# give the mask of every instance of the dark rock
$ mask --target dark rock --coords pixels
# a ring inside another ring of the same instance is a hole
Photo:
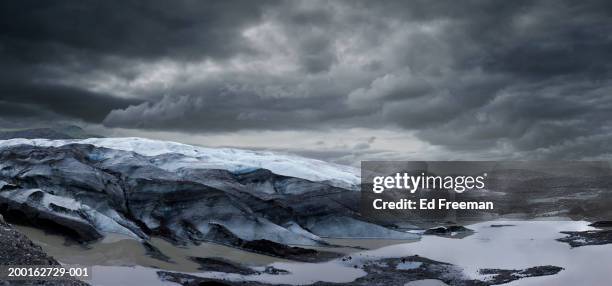
[[[201,266],[197,269],[204,271],[209,271],[229,273],[234,273],[244,275],[250,275],[259,273],[259,272],[224,259],[222,258],[210,258],[194,257],[190,257],[190,259],[198,263]]]
[[[341,256],[341,254],[298,247],[281,244],[267,240],[255,240],[253,241],[247,241],[240,245],[240,248],[268,255],[286,258],[292,260],[310,262],[314,262],[330,260]]]
[[[601,245],[608,244],[612,243],[612,230],[591,230],[587,231],[564,231],[560,233],[567,234],[567,236],[556,240],[567,243],[573,247],[577,247],[591,245]]]
[[[345,262],[347,261],[351,261],[352,259],[352,257],[350,256],[346,256],[347,257],[343,257],[341,260]]]
[[[612,221],[597,221],[590,224],[589,225],[589,226],[601,228],[605,228],[612,227]]]
[[[368,274],[353,281],[346,283],[317,282],[310,285],[319,286],[334,286],[355,285],[359,286],[380,285],[403,285],[409,282],[427,279],[436,279],[453,286],[485,286],[506,283],[524,278],[549,275],[554,275],[563,269],[555,266],[539,266],[521,270],[481,269],[481,274],[492,274],[491,278],[487,280],[472,280],[464,276],[461,268],[447,263],[440,262],[417,256],[400,258],[390,258],[367,262],[361,268]],[[222,285],[264,286],[279,285],[281,284],[269,284],[261,282],[244,280],[232,281],[216,279],[202,278],[186,274],[161,271],[157,271],[160,280],[178,283],[185,286],[204,285],[199,283],[222,283]],[[397,267],[403,263],[415,263],[420,267],[408,268]]]
[[[256,240],[254,241],[247,241],[240,245],[243,248],[248,249],[268,254],[275,256],[282,257],[293,258],[297,260],[301,258],[314,257],[320,253],[316,250],[289,246],[277,243],[267,240]],[[329,258],[336,257],[333,256]]]
[[[286,245],[267,240],[261,240],[247,241],[239,238],[224,227],[216,224],[211,224],[211,229],[204,238],[209,239],[212,241],[222,241],[227,245],[252,252],[299,261],[310,262],[315,262],[329,260],[342,256],[341,254],[310,249]]]
[[[261,283],[257,284],[245,284],[237,282],[231,282],[223,280],[217,279],[211,279],[199,277],[187,274],[172,272],[162,271],[158,271],[157,274],[162,281],[166,281],[180,284],[186,286],[223,286],[248,285],[252,286],[257,285],[266,285]]]
[[[516,225],[511,224],[492,224],[489,226],[494,228],[507,227],[512,227]]]
[[[0,265],[39,265],[60,266],[61,264],[52,257],[46,254],[39,246],[35,244],[25,236],[18,232],[7,223],[0,221]],[[44,281],[40,280],[28,281],[6,281],[0,280],[0,285],[41,285],[58,286],[62,285],[71,286],[81,286],[88,285],[87,283],[75,280],[70,280]]]
[[[276,275],[282,275],[290,273],[290,272],[285,270],[276,268],[272,266],[266,266],[263,272],[267,274]]]
[[[523,278],[532,277],[545,276],[550,275],[554,275],[564,269],[561,267],[553,266],[547,265],[549,266],[541,266],[533,267],[521,270],[514,270],[492,269],[480,269],[479,273],[483,275],[493,275],[486,282],[492,285],[502,284],[506,283]]]
[[[457,225],[451,225],[449,226],[443,226],[427,229],[424,233],[424,235],[434,235],[455,238],[462,238],[466,236],[470,235],[474,233],[474,231],[470,229],[463,226]]]
[[[175,263],[168,256],[163,253],[156,247],[149,242],[147,241],[143,241],[142,244],[146,251],[146,254],[153,258],[157,259],[161,261],[172,263]]]

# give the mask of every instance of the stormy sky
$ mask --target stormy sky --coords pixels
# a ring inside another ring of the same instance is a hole
[[[606,1],[91,1],[1,1],[0,6],[0,128],[38,127],[53,124],[77,124],[89,131],[108,136],[142,136],[210,146],[230,146],[288,151],[351,165],[365,159],[612,159],[612,2]]]

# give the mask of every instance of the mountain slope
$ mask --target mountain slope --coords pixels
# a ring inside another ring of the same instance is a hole
[[[56,127],[34,128],[27,129],[9,130],[0,130],[0,140],[5,140],[18,138],[27,139],[39,139],[41,138],[54,140],[59,139],[80,139],[93,137],[97,137],[87,133],[78,126],[70,125],[68,126]]]

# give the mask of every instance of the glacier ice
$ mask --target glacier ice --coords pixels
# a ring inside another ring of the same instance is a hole
[[[289,155],[224,148],[215,149],[139,138],[94,138],[79,140],[15,139],[0,141],[0,180],[7,180],[0,184],[0,203],[16,206],[25,204],[33,216],[42,213],[49,218],[82,232],[89,238],[97,239],[101,232],[121,233],[139,239],[147,239],[149,235],[159,235],[177,243],[208,241],[210,237],[211,226],[221,226],[234,237],[244,240],[268,240],[279,243],[297,245],[320,245],[325,243],[320,237],[341,237],[416,238],[414,234],[398,232],[360,219],[355,208],[359,201],[359,193],[351,190],[358,189],[359,176],[354,168]]]
[[[360,181],[360,174],[358,169],[348,166],[340,165],[294,155],[277,153],[268,151],[255,151],[231,148],[212,148],[202,147],[173,142],[132,137],[124,138],[97,138],[66,140],[32,139],[18,139],[0,140],[0,148],[8,146],[27,145],[46,147],[56,147],[71,144],[89,144],[99,147],[133,152],[147,156],[155,156],[163,154],[180,154],[188,157],[165,163],[162,167],[169,170],[175,170],[185,166],[215,169],[225,169],[237,173],[248,171],[258,168],[267,169],[277,174],[306,179],[312,181],[326,182],[334,186],[351,189],[356,189]]]

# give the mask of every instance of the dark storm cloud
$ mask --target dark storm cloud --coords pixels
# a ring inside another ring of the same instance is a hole
[[[64,59],[77,52],[83,52],[90,56],[113,55],[121,57],[152,58],[163,57],[181,58],[226,57],[238,51],[249,49],[241,41],[239,34],[242,28],[259,17],[261,8],[266,3],[258,1],[189,1],[74,1],[3,1],[0,5],[0,24],[2,28],[2,49],[13,56],[26,61],[47,61],[55,58]]]
[[[293,39],[296,43],[295,48],[301,67],[308,73],[315,73],[328,71],[331,66],[336,62],[336,55],[333,50],[333,41],[336,36],[333,29],[326,29],[333,24],[333,12],[323,7],[305,10],[294,9],[292,5],[285,5],[284,9],[279,9],[277,16],[287,34],[300,36]]]
[[[3,101],[8,106],[20,107],[15,110],[10,111],[10,115],[16,117],[20,115],[25,116],[31,116],[32,112],[21,112],[29,109],[33,111],[40,108],[43,111],[49,111],[61,116],[77,118],[87,122],[99,122],[103,120],[109,112],[117,108],[121,108],[140,103],[140,100],[118,98],[110,95],[97,93],[76,88],[58,85],[27,83],[4,83],[0,88],[0,107]],[[16,112],[21,109],[22,111]]]
[[[209,91],[192,95],[176,96],[166,96],[156,102],[147,102],[111,112],[104,122],[106,126],[115,127],[140,128],[157,130],[208,131],[232,131],[263,128],[271,130],[304,129],[320,128],[333,126],[353,126],[358,121],[363,121],[363,115],[351,110],[347,110],[340,101],[333,101],[315,97],[295,98],[270,98],[260,97],[255,94],[222,89]],[[321,106],[322,101],[327,103]]]
[[[260,10],[266,3],[249,1],[121,1],[3,1],[0,5],[0,70],[0,98],[5,107],[11,105],[47,113],[54,113],[61,117],[71,117],[91,122],[101,122],[111,110],[125,107],[142,102],[142,100],[120,98],[113,94],[90,91],[85,87],[62,84],[80,75],[102,71],[128,79],[134,75],[124,74],[127,65],[162,58],[178,59],[184,61],[206,58],[225,58],[239,52],[248,52],[249,48],[245,46],[239,34],[244,26],[256,20],[260,15]],[[14,109],[10,115],[19,116],[19,112]],[[22,113],[24,117],[30,117],[32,113]]]
[[[611,136],[612,93],[612,4],[608,1],[418,1],[203,1],[116,2],[100,1],[18,2],[0,3],[0,82],[2,93],[0,102],[93,122],[102,122],[108,127],[197,132],[213,132],[247,130],[323,130],[355,127],[412,131],[419,139],[460,153],[487,148],[553,157],[561,153],[578,158],[611,153],[602,143]],[[364,143],[353,149],[367,150],[373,143]],[[580,144],[597,150],[580,152]]]
[[[610,91],[612,84],[610,77],[612,50],[612,16],[609,2],[583,2],[541,1],[524,4],[512,2],[498,6],[499,10],[491,10],[489,4],[470,6],[474,11],[465,10],[466,6],[446,9],[437,4],[413,9],[422,12],[420,20],[435,19],[449,21],[449,26],[432,41],[427,38],[420,41],[423,46],[409,46],[405,53],[396,54],[396,59],[409,67],[422,67],[386,83],[393,88],[377,85],[375,79],[365,92],[372,100],[370,104],[382,101],[383,121],[417,131],[419,137],[434,144],[457,150],[481,150],[505,146],[517,151],[539,150],[555,159],[576,144],[603,140],[601,134],[610,134],[612,108]],[[436,56],[430,51],[441,46],[448,45],[452,50],[438,54],[453,59],[440,67],[448,70],[434,70],[435,88],[416,95],[410,88],[396,84],[412,79],[414,74],[432,68],[418,61],[436,62]],[[411,10],[407,7],[393,5],[395,11]],[[609,149],[599,148],[601,154],[609,153]],[[421,56],[410,55],[416,50]]]

